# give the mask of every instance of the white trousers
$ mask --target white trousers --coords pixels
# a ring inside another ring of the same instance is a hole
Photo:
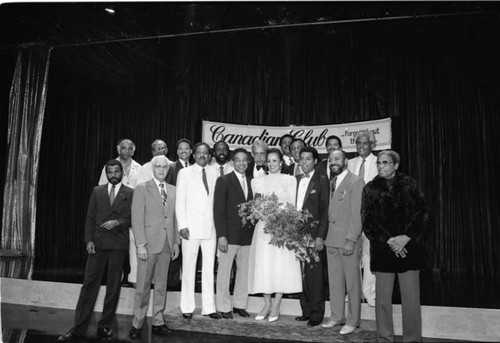
[[[183,313],[193,313],[196,307],[195,300],[196,265],[199,249],[201,246],[202,256],[202,309],[201,314],[204,315],[216,312],[214,290],[214,267],[216,247],[216,238],[212,239],[190,239],[188,240],[182,239],[182,252],[183,256],[182,265],[182,278],[181,289],[180,308]]]
[[[376,286],[375,288],[376,281],[375,276],[372,272],[370,266],[370,242],[363,232],[362,235],[362,256],[361,265],[363,269],[362,288],[363,295],[365,299],[375,299],[375,292]]]

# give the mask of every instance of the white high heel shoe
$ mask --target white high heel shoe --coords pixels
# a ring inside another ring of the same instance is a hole
[[[278,315],[274,317],[270,316],[269,316],[268,320],[269,322],[273,322],[278,321],[279,317],[279,312]]]
[[[265,315],[257,315],[255,318],[255,320],[260,321],[260,320],[264,320],[270,313],[270,309]]]

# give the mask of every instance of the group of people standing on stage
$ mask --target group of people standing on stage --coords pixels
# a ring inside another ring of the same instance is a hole
[[[361,130],[356,137],[357,157],[349,161],[338,136],[326,138],[327,159],[320,161],[318,151],[290,135],[281,136],[279,150],[258,139],[252,144],[251,152],[239,147],[231,153],[226,142],[217,142],[212,148],[202,141],[193,146],[187,138],[177,141],[177,162],[168,161],[166,143],[156,139],[152,145],[153,159],[143,166],[132,160],[136,145],[128,138],[117,143],[118,158],[107,162],[90,199],[85,232],[88,255],[84,281],[76,309],[75,326],[57,341],[72,341],[86,334],[105,266],[108,265],[107,286],[103,312],[96,331],[99,339],[109,340],[113,336],[111,325],[118,301],[124,262],[129,248],[130,270],[128,280],[135,285],[133,317],[129,338],[140,338],[147,311],[153,282],[152,334],[164,335],[170,332],[163,317],[165,307],[169,266],[182,255],[180,309],[185,320],[191,319],[195,310],[195,278],[198,253],[202,251],[202,315],[215,319],[232,319],[234,314],[250,318],[247,308],[249,294],[263,294],[263,304],[254,320],[278,321],[283,294],[299,293],[302,312],[296,321],[307,321],[307,327],[341,327],[339,333],[346,336],[360,326],[362,293],[369,306],[375,306],[378,338],[393,341],[392,294],[395,274],[398,274],[402,298],[404,340],[417,341],[421,340],[421,320],[419,290],[419,271],[425,262],[421,239],[427,220],[425,200],[414,179],[398,172],[400,157],[394,150],[383,150],[376,157],[372,152],[377,144],[373,133]],[[307,229],[314,239],[312,246],[319,254],[320,261],[301,266],[292,251],[269,244],[271,236],[265,232],[265,222],[243,225],[238,206],[257,197],[275,194],[280,201],[291,203],[299,210],[308,210],[316,224]],[[329,292],[331,317],[324,322],[326,292]],[[231,299],[230,284],[234,261],[236,265],[234,291]],[[217,277],[214,281],[214,266],[216,257],[218,261]],[[347,314],[344,308],[347,295]]]

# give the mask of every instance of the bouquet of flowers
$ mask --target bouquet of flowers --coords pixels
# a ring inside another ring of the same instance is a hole
[[[274,193],[269,196],[260,196],[253,200],[243,203],[239,205],[239,216],[242,217],[242,222],[244,226],[249,222],[255,224],[261,220],[265,223],[264,228],[264,232],[272,236],[269,244],[282,248],[285,247],[294,252],[297,260],[310,263],[312,268],[312,262],[319,262],[319,257],[317,252],[314,248],[314,240],[310,234],[304,232],[308,227],[316,225],[318,221],[311,221],[312,216],[308,210],[298,211],[292,204],[278,201],[278,197]]]

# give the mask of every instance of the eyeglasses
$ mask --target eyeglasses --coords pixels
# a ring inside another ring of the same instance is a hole
[[[155,147],[157,148],[152,148],[152,151],[156,152],[157,151],[161,151],[166,149],[166,147]]]
[[[376,164],[378,166],[382,165],[384,166],[388,166],[390,164],[394,164],[394,162],[384,161],[377,161]]]

